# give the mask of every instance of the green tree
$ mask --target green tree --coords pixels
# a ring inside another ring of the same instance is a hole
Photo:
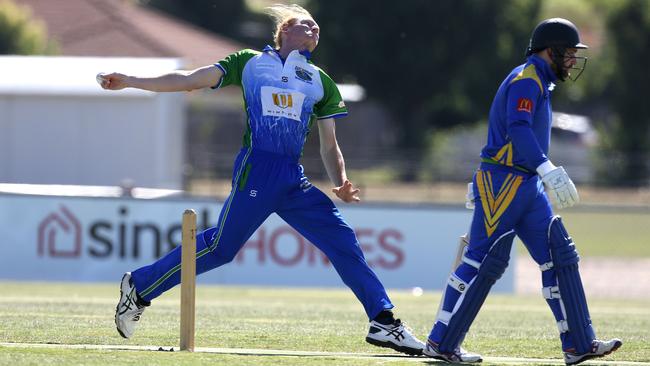
[[[411,149],[418,155],[425,147],[431,131],[465,123],[473,123],[487,115],[491,101],[500,82],[513,67],[524,61],[524,53],[540,7],[540,0],[494,0],[477,1],[473,0],[435,1],[424,0],[408,1],[379,0],[367,1],[330,0],[326,2],[311,0],[308,5],[322,29],[321,42],[315,56],[338,81],[357,82],[366,89],[368,97],[380,102],[388,108],[399,127],[401,148]]]
[[[42,23],[33,20],[30,12],[27,8],[19,6],[8,0],[0,0],[0,54],[17,54],[21,55],[36,54],[50,54],[55,52],[56,48],[54,44],[48,41],[46,30]]]
[[[650,94],[650,76],[644,61],[650,59],[650,2],[643,0],[629,0],[611,14],[608,20],[608,47],[613,48],[615,70],[609,84],[608,93],[610,104],[616,116],[607,127],[608,134],[604,136],[605,149],[604,153],[608,156],[607,175],[611,182],[619,185],[638,186],[647,184],[650,172],[650,112],[646,103]]]
[[[618,3],[608,0],[575,0],[571,1],[559,0],[545,0],[540,10],[540,19],[556,17],[562,17],[570,20],[577,26],[580,32],[582,42],[588,44],[589,49],[580,51],[580,55],[588,57],[587,68],[577,82],[568,81],[560,84],[553,93],[553,109],[558,111],[588,115],[593,118],[598,114],[596,110],[607,106],[606,100],[602,100],[602,93],[611,75],[611,68],[612,62],[609,48],[603,42],[605,35],[607,17],[603,15],[612,12]]]
[[[144,4],[151,7],[210,31],[221,34],[233,37],[238,37],[240,30],[242,21],[245,17],[247,10],[244,0],[185,0],[181,1],[177,0],[139,0]]]

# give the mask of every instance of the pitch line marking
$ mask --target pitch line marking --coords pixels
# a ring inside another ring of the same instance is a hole
[[[375,359],[407,361],[429,363],[438,361],[431,358],[393,354],[352,353],[346,352],[303,351],[289,350],[261,349],[233,348],[218,348],[196,347],[194,352],[251,356],[277,356],[312,357],[329,357]],[[75,344],[18,343],[0,342],[0,347],[23,348],[50,348],[73,349],[139,351],[170,351],[172,347],[149,346],[119,345]],[[514,365],[521,364],[564,365],[564,361],[560,359],[521,358],[513,357],[484,357],[484,362],[490,363]],[[605,357],[584,362],[585,365],[611,365],[650,366],[650,362],[643,362],[608,360]],[[176,353],[181,351],[175,345],[173,349]]]

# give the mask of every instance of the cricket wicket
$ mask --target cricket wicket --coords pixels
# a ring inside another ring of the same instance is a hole
[[[181,288],[180,327],[180,349],[194,352],[195,326],[195,298],[196,276],[196,212],[191,209],[186,209],[183,214],[182,219],[182,237],[181,260]]]

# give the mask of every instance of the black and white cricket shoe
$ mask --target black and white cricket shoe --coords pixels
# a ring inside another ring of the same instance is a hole
[[[385,325],[372,320],[369,325],[369,331],[365,341],[376,346],[390,348],[409,355],[421,355],[425,344],[414,336],[409,328],[404,325],[398,318],[393,324]]]
[[[427,343],[423,353],[425,356],[444,361],[450,363],[479,363],[483,361],[481,355],[473,353],[467,351],[461,347],[459,347],[453,352],[446,353],[440,351],[437,344],[431,340],[427,340]]]
[[[622,341],[616,338],[607,341],[597,340],[592,341],[592,347],[591,351],[583,354],[579,354],[572,352],[565,352],[564,357],[566,365],[575,365],[593,358],[602,357],[611,353],[615,351],[622,346]]]
[[[142,303],[138,301],[136,291],[131,279],[131,272],[126,272],[121,280],[120,289],[120,299],[116,307],[115,318],[115,322],[118,333],[125,338],[130,338],[133,334],[136,326],[141,317],[143,312],[148,305]]]

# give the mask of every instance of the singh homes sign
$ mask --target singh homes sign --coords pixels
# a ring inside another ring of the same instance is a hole
[[[70,281],[118,281],[124,272],[149,264],[181,243],[181,213],[188,208],[196,209],[198,216],[198,231],[216,225],[222,203],[208,200],[104,198],[41,196],[2,194],[0,200],[1,225],[5,238],[0,244],[0,279]],[[354,229],[367,261],[387,287],[440,289],[446,281],[456,249],[457,238],[467,226],[472,212],[461,208],[440,207],[414,208],[396,206],[352,205],[339,204],[340,210]],[[289,286],[344,286],[328,259],[319,250],[276,215],[271,215],[250,238],[232,262],[199,276],[199,283]],[[513,291],[512,269],[494,286],[497,291]],[[517,265],[514,257],[510,266]]]

